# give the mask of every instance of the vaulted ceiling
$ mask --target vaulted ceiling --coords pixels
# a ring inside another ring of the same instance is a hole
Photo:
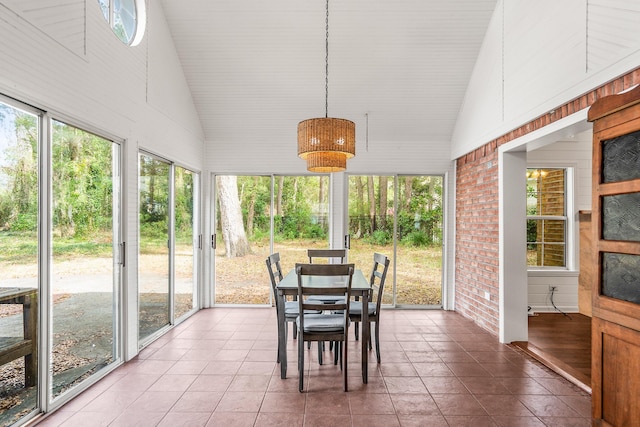
[[[329,44],[328,113],[330,117],[346,118],[356,122],[358,141],[368,138],[388,142],[417,143],[448,143],[479,51],[497,0],[330,0],[329,5]],[[325,116],[325,0],[160,0],[208,143],[241,144],[246,141],[265,142],[288,140],[295,144],[297,123],[303,119]]]

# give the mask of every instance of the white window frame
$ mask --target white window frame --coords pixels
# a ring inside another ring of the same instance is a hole
[[[137,46],[141,42],[146,30],[146,26],[147,16],[145,0],[129,0],[133,3],[135,15],[134,17],[135,23],[135,30],[130,40],[126,41],[121,39],[115,32],[116,20],[114,14],[114,4],[116,0],[98,0],[99,5],[105,19],[114,33],[121,41],[129,46]]]
[[[546,163],[527,164],[526,169],[564,169],[565,173],[565,216],[533,215],[526,215],[526,220],[533,219],[540,219],[565,220],[565,264],[563,267],[555,266],[535,266],[527,265],[527,270],[532,272],[553,271],[575,271],[576,267],[576,252],[578,245],[576,241],[578,234],[576,228],[578,224],[576,220],[575,204],[576,190],[575,186],[577,165],[564,163],[560,164]]]

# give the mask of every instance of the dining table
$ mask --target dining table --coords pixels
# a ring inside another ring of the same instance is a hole
[[[365,384],[368,382],[368,345],[370,338],[370,329],[368,319],[368,310],[362,310],[362,328],[361,341],[362,379]],[[281,372],[281,378],[285,380],[287,369],[287,337],[285,333],[285,317],[284,310],[278,310],[278,342],[280,358]],[[371,289],[371,285],[361,270],[356,269],[352,277],[352,282],[351,295],[362,298],[362,301],[368,301]],[[298,295],[298,277],[294,268],[277,284],[278,297],[284,300],[287,295]],[[303,276],[303,286],[307,287],[334,287],[336,284],[336,276]]]

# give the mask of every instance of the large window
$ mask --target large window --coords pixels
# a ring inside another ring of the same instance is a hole
[[[170,236],[169,232],[170,220],[170,178],[171,166],[169,162],[141,153],[139,157],[139,248],[138,271],[139,309],[139,339],[143,341],[155,334],[161,329],[170,324]]]
[[[138,266],[139,314],[139,338],[141,347],[160,335],[160,331],[194,311],[197,307],[198,256],[200,251],[198,224],[198,199],[199,175],[192,171],[150,154],[139,153],[139,243]]]
[[[350,244],[349,261],[368,268],[372,263],[372,253],[377,252],[390,256],[391,264],[387,275],[383,303],[400,307],[406,306],[442,307],[442,203],[443,180],[442,176],[417,175],[365,176],[351,175],[349,179],[349,190],[348,199]]]
[[[294,267],[296,262],[305,262],[307,258],[306,249],[311,248],[328,248],[329,176],[251,176],[217,175],[214,182],[215,196],[214,226],[216,239],[214,264],[215,280],[215,304],[271,304],[271,289],[265,261],[271,252],[280,252],[283,270],[287,272]]]
[[[28,112],[0,101],[0,321],[0,425],[7,426],[17,422],[21,416],[35,410],[38,405],[38,350],[36,336],[38,327],[37,304],[39,296],[38,263],[38,192],[40,140],[40,117],[34,112]]]
[[[53,118],[49,115],[15,101],[0,98],[0,398],[0,426],[14,425],[68,400],[90,384],[90,380],[112,368],[119,360],[120,300],[121,221],[120,216],[121,181],[120,176],[120,147],[118,143]]]
[[[50,286],[52,302],[52,338],[53,354],[50,370],[53,377],[51,391],[55,398],[115,361],[118,355],[116,330],[119,320],[119,268],[115,261],[118,257],[120,180],[119,167],[120,146],[113,142],[62,122],[53,120],[51,128],[52,245]]]
[[[562,268],[567,267],[567,232],[568,228],[567,205],[567,168],[542,168],[540,169],[527,169],[527,263],[529,267],[541,267]]]

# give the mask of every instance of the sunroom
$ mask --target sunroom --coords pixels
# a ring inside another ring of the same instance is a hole
[[[602,1],[524,4],[500,0],[412,1],[381,5],[359,2],[243,2],[111,0],[0,0],[2,60],[0,64],[0,266],[0,345],[3,403],[0,422],[23,424],[53,412],[204,309],[269,308],[274,303],[264,262],[269,253],[280,252],[287,270],[304,261],[307,248],[346,248],[348,260],[367,270],[373,252],[383,252],[392,260],[383,309],[454,311],[502,343],[527,342],[531,313],[573,313],[591,317],[590,289],[581,285],[580,215],[592,209],[592,127],[586,112],[597,98],[630,90],[640,82],[640,44],[635,34],[640,18],[640,4]],[[299,156],[297,124],[314,117],[342,117],[355,123],[355,156],[346,162],[346,170],[314,173]],[[563,201],[549,209],[549,194]]]

